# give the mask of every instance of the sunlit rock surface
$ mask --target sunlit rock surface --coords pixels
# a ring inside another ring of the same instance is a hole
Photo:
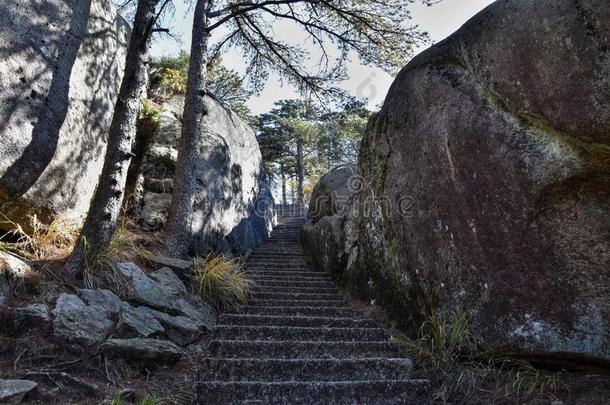
[[[26,214],[36,213],[44,219],[57,215],[79,220],[87,211],[103,162],[106,135],[121,82],[129,32],[128,24],[118,16],[111,1],[93,0],[89,9],[87,1],[57,0],[42,1],[26,0],[5,0],[0,3],[0,157],[0,211],[16,222],[24,222]]]
[[[207,101],[212,128],[200,135],[196,168],[197,188],[193,226],[194,246],[198,252],[204,253],[211,248],[226,252],[244,253],[265,241],[269,235],[275,220],[274,201],[266,181],[260,150],[253,131],[234,113],[213,98],[208,96]],[[161,230],[167,219],[173,188],[173,180],[181,131],[180,117],[183,110],[183,97],[175,97],[162,105],[162,111],[156,131],[145,147],[145,154],[139,170],[139,175],[135,189],[133,208],[134,215],[144,228],[152,231]]]

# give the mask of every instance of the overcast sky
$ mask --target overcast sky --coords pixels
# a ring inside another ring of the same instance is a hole
[[[434,42],[440,41],[455,31],[470,18],[495,0],[445,0],[429,8],[417,2],[412,7],[413,23],[419,25],[422,30],[428,32]],[[343,82],[340,86],[359,98],[367,98],[369,102],[369,108],[374,108],[382,103],[392,81],[392,77],[381,70],[372,67],[362,66],[356,57],[349,62],[348,72],[350,79]],[[190,44],[190,34],[193,17],[179,1],[177,7],[174,19],[170,25],[181,39],[180,43],[170,39],[159,40],[154,43],[152,51],[155,56],[168,55],[175,55],[182,49],[188,51]],[[290,86],[282,85],[278,77],[271,75],[264,89],[261,94],[252,98],[248,104],[252,111],[256,114],[269,111],[272,107],[275,100],[299,97]],[[228,67],[244,74],[245,66],[240,54],[235,51],[231,51],[222,57],[224,64]],[[285,34],[295,36],[294,29]]]

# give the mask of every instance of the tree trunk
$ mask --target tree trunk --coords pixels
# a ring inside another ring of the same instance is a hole
[[[297,143],[297,177],[298,181],[297,200],[297,204],[304,204],[304,174],[305,176],[304,159],[303,146],[300,140]]]
[[[122,205],[127,174],[132,156],[132,146],[136,131],[136,126],[142,98],[146,90],[149,43],[156,18],[156,6],[160,0],[139,0],[125,66],[125,71],[109,132],[103,169],[83,227],[72,254],[66,266],[69,273],[75,276],[80,276],[87,260],[100,254],[107,248],[116,230]]]
[[[181,137],[175,174],[171,205],[165,230],[166,234],[166,250],[174,257],[187,257],[192,243],[191,240],[194,203],[197,185],[195,172],[198,149],[198,139],[207,131],[206,82],[208,58],[209,24],[207,15],[212,5],[212,0],[197,0],[194,16],[191,51]]]
[[[284,207],[286,204],[287,206],[287,189],[286,178],[285,169],[282,165],[281,167],[281,171],[282,191],[282,199]]]

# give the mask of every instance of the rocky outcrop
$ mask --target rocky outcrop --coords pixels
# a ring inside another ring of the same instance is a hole
[[[190,295],[182,281],[168,267],[152,272],[150,276],[133,263],[118,263],[117,268],[125,278],[128,302],[124,301],[109,290],[97,289],[78,289],[79,296],[70,294],[61,294],[56,301],[53,316],[53,335],[55,339],[74,348],[96,346],[104,342],[108,337],[119,338],[120,342],[146,342],[150,339],[165,338],[183,346],[190,344],[201,338],[204,332],[212,329],[216,324],[216,313],[213,308],[199,298]],[[32,329],[32,324],[42,326],[48,321],[48,314],[45,319],[45,305],[34,304],[21,308],[13,309],[10,320],[14,330],[19,333]],[[39,332],[45,328],[39,327]]]
[[[5,0],[0,5],[0,98],[0,211],[13,220],[25,224],[25,214],[37,213],[40,220],[58,215],[78,220],[87,210],[103,163],[106,133],[110,123],[122,76],[129,30],[128,25],[116,12],[111,2],[103,0],[84,1],[52,0],[42,2],[31,0]]]
[[[340,279],[343,271],[347,264],[348,253],[345,248],[343,225],[352,198],[360,185],[360,181],[356,174],[356,165],[343,165],[335,168],[321,178],[314,188],[309,205],[308,221],[303,227],[301,238],[304,251],[313,266],[328,273],[336,279]]]
[[[566,353],[610,358],[610,101],[610,3],[604,0],[499,0],[480,13],[454,35],[415,58],[397,77],[379,114],[370,121],[359,159],[363,187],[356,197],[357,214],[349,218],[345,230],[350,257],[344,279],[359,296],[379,301],[414,335],[430,314],[444,316],[469,315],[473,336],[490,345],[507,347],[529,353]]]
[[[275,220],[273,197],[266,183],[260,150],[253,131],[234,113],[210,96],[207,101],[213,127],[201,135],[196,171],[198,188],[195,200],[195,214],[193,225],[194,248],[202,254],[211,249],[228,252],[244,253],[265,241],[271,230]],[[155,133],[145,148],[145,155],[139,168],[132,205],[134,215],[144,228],[153,231],[160,230],[166,221],[171,199],[174,172],[181,129],[180,117],[183,110],[183,98],[177,97],[162,105],[163,109]]]

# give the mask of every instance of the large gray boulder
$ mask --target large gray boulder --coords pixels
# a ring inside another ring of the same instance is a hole
[[[13,220],[26,224],[25,215],[34,212],[43,220],[56,215],[78,220],[87,211],[103,162],[106,132],[109,126],[122,77],[129,27],[116,12],[111,1],[101,0],[85,1],[61,0],[3,0],[0,5],[0,127],[0,211]]]
[[[341,280],[341,275],[347,264],[348,254],[345,248],[343,225],[354,193],[358,191],[361,183],[359,178],[356,174],[357,170],[355,165],[343,165],[335,168],[321,178],[315,186],[309,203],[308,220],[304,226],[301,235],[302,245],[309,262],[316,268],[327,272],[337,280]]]
[[[243,253],[265,241],[271,232],[275,220],[274,201],[266,182],[260,150],[253,131],[235,113],[211,97],[206,98],[211,125],[198,141],[198,156],[196,164],[197,191],[192,231],[195,249],[202,254],[211,248],[226,252]],[[145,150],[145,155],[138,171],[140,173],[135,186],[133,213],[143,227],[153,231],[161,229],[166,221],[170,203],[181,128],[180,116],[183,110],[183,97],[175,97],[161,106],[163,110],[155,133]]]
[[[397,77],[379,114],[370,121],[359,159],[363,188],[353,203],[360,208],[344,227],[351,256],[344,279],[365,299],[375,298],[414,335],[431,313],[442,316],[469,315],[473,337],[490,345],[556,356],[567,353],[610,358],[610,111],[610,3],[606,0],[499,0],[477,15],[454,35],[415,58]]]

